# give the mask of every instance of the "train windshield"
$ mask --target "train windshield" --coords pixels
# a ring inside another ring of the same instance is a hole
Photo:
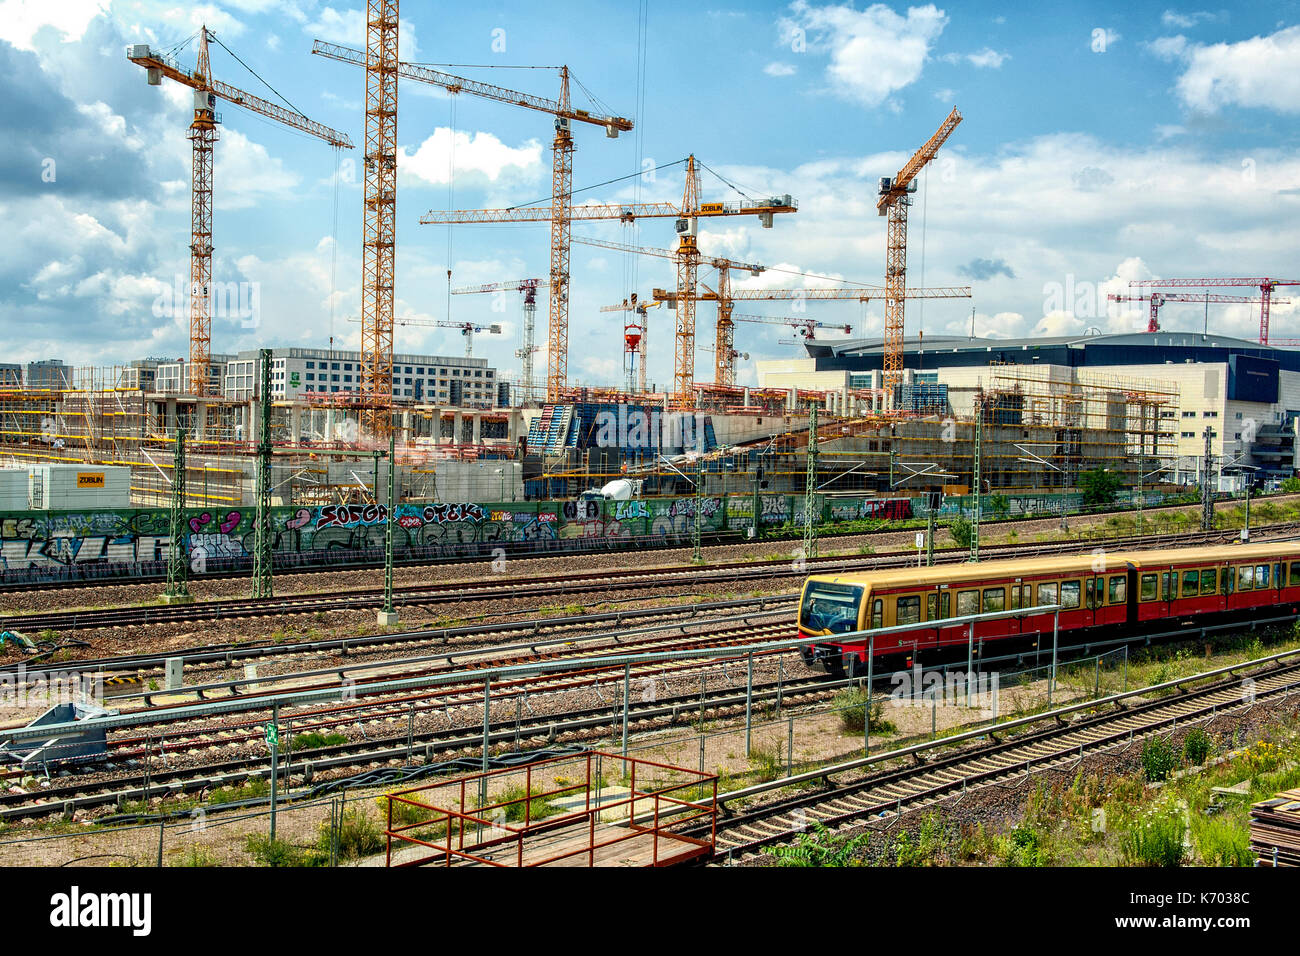
[[[800,613],[800,624],[803,629],[810,632],[844,633],[856,630],[863,588],[858,586],[842,585],[826,582],[810,581],[806,587]]]

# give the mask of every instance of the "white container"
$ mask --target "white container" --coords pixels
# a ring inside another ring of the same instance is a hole
[[[28,473],[26,468],[0,469],[0,511],[7,512],[17,511],[22,512],[28,510]]]
[[[113,509],[130,507],[130,468],[126,466],[111,466],[68,464],[31,465],[28,500],[31,510],[50,510]]]

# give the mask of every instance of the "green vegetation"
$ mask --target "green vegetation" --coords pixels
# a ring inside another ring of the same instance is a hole
[[[1141,866],[1176,867],[1182,864],[1186,856],[1184,840],[1187,830],[1187,824],[1183,814],[1177,807],[1157,806],[1146,813],[1122,835],[1120,843],[1124,859],[1132,865]]]
[[[846,732],[861,734],[865,731],[864,725],[867,697],[866,692],[860,688],[852,687],[839,692],[833,700],[832,707],[840,711],[840,724]],[[883,717],[884,698],[876,694],[871,702],[870,723],[871,733],[890,734],[896,732],[896,726]]]
[[[1213,751],[1213,743],[1211,737],[1204,729],[1197,727],[1191,730],[1185,735],[1183,743],[1183,756],[1187,763],[1193,765],[1202,765]]]
[[[347,743],[347,737],[339,733],[332,733],[325,735],[312,731],[295,736],[292,740],[291,749],[295,751],[331,746],[337,746]]]
[[[1085,505],[1104,505],[1113,503],[1116,499],[1121,485],[1120,475],[1105,468],[1100,467],[1079,474],[1078,484]]]
[[[1154,782],[1166,780],[1177,766],[1178,757],[1172,745],[1167,741],[1161,738],[1151,738],[1144,743],[1141,754],[1141,760],[1145,776],[1148,781]]]
[[[870,837],[866,834],[851,838],[832,834],[826,827],[814,820],[811,824],[811,831],[801,834],[797,843],[793,845],[776,847],[768,851],[769,855],[776,859],[778,866],[799,867],[836,867],[862,865],[853,860],[853,855]]]
[[[948,533],[957,546],[963,548],[969,548],[974,535],[974,524],[964,516],[958,516],[949,524]]]

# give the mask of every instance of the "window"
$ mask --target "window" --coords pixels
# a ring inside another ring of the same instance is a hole
[[[1300,561],[1290,563],[1289,586],[1300,586]]]
[[[1111,576],[1108,581],[1108,603],[1112,605],[1125,603],[1126,599],[1126,585],[1127,581],[1126,576],[1122,575]]]
[[[1147,602],[1156,600],[1158,596],[1158,576],[1154,573],[1149,574],[1143,574],[1140,579],[1140,601]]]
[[[1254,568],[1247,566],[1237,568],[1238,591],[1245,591],[1253,589],[1254,585]]]
[[[988,613],[1001,611],[1005,609],[1005,588],[994,588],[984,589],[983,594],[983,612]]]
[[[1199,573],[1193,570],[1183,572],[1181,590],[1181,597],[1186,598],[1196,596],[1199,589]]]
[[[1060,602],[1064,608],[1078,608],[1080,605],[1080,583],[1076,581],[1061,582],[1060,589],[1061,598]]]
[[[1203,595],[1214,594],[1216,591],[1216,574],[1214,569],[1207,569],[1200,572],[1200,593]]]
[[[1220,575],[1220,590],[1226,594],[1233,594],[1236,576],[1232,568],[1223,568]]]
[[[934,620],[938,619],[938,593],[932,592],[927,595],[927,620]]]
[[[959,591],[957,598],[957,616],[963,616],[972,615],[979,612],[979,593],[977,590]]]
[[[870,627],[879,629],[882,625],[882,602],[879,598],[873,601]]]
[[[1170,600],[1174,597],[1173,590],[1176,585],[1177,578],[1176,575],[1170,572],[1163,572],[1161,575],[1161,599],[1166,601]]]
[[[310,360],[306,362],[306,369],[315,369],[315,362]]]
[[[814,632],[842,633],[855,630],[858,616],[858,608],[863,592],[862,587],[810,580],[805,587],[799,619],[802,628]]]
[[[315,373],[311,372],[307,372],[305,376],[307,381],[314,381]]]
[[[1268,564],[1256,566],[1255,571],[1256,587],[1260,589],[1268,588],[1270,585],[1270,578],[1269,576],[1270,568]]]
[[[1050,583],[1040,583],[1037,587],[1037,605],[1050,605],[1058,603],[1058,585],[1054,582]]]
[[[920,623],[920,596],[907,596],[897,598],[896,609],[896,624],[903,625]]]

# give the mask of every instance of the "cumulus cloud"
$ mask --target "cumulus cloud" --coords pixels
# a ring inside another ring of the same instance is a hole
[[[34,49],[33,41],[37,33],[45,28],[51,31],[64,43],[81,39],[91,21],[107,9],[109,0],[61,0],[55,4],[38,0],[0,0],[0,40],[5,40],[20,50],[30,51]]]
[[[1295,65],[1300,59],[1300,26],[1292,26],[1266,36],[1257,36],[1236,43],[1190,44],[1182,36],[1157,39],[1150,46],[1153,52],[1168,59],[1181,59],[1185,67],[1176,84],[1178,95],[1185,105],[1200,112],[1212,113],[1229,106],[1264,108],[1283,113],[1300,113],[1300,74]]]
[[[847,5],[814,6],[803,0],[797,0],[790,6],[790,15],[780,19],[778,26],[783,42],[792,49],[826,54],[829,58],[826,75],[831,91],[840,96],[873,107],[882,104],[893,94],[915,82],[920,76],[932,45],[949,21],[946,15],[932,4],[908,8],[906,16],[901,16],[883,4],[874,4],[861,11]]]
[[[1217,15],[1211,12],[1201,11],[1189,13],[1184,13],[1170,9],[1163,11],[1161,19],[1163,25],[1179,29],[1186,29],[1191,28],[1202,22],[1212,22],[1217,19]]]
[[[536,140],[530,140],[520,147],[509,147],[492,133],[456,131],[440,126],[412,152],[402,149],[399,153],[399,170],[430,184],[444,185],[448,182],[449,162],[454,163],[454,174],[457,178],[469,174],[476,174],[495,184],[504,177],[523,175],[534,179],[541,168],[542,145]]]

